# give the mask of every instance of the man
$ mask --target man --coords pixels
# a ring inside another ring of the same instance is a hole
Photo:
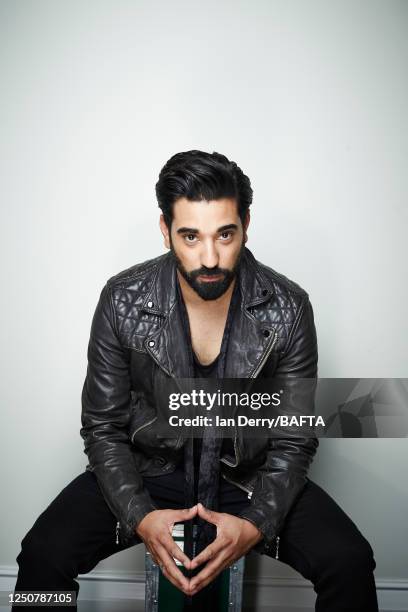
[[[88,368],[82,395],[82,433],[89,462],[85,471],[65,487],[38,519],[23,540],[16,589],[51,589],[78,590],[77,574],[89,572],[100,560],[143,541],[167,578],[186,595],[186,604],[192,605],[209,589],[220,572],[251,550],[279,559],[291,566],[312,582],[317,595],[316,608],[319,612],[378,611],[373,571],[376,565],[370,544],[334,500],[306,475],[319,443],[316,438],[245,439],[238,430],[234,438],[217,441],[206,429],[202,439],[157,438],[154,390],[171,378],[215,376],[229,378],[283,377],[316,378],[318,357],[313,312],[307,292],[294,282],[258,261],[246,246],[253,192],[248,178],[236,164],[220,154],[194,150],[174,155],[162,169],[155,189],[161,211],[160,227],[168,253],[133,266],[109,279],[103,289],[93,318],[88,351]],[[189,530],[193,521],[200,526],[204,543],[197,557],[182,551],[170,535],[175,522],[183,522]],[[174,559],[181,561],[189,573],[183,576]]]

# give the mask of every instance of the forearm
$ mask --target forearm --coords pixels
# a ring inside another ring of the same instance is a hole
[[[288,439],[272,439],[265,463],[258,471],[258,476],[252,496],[250,506],[240,513],[240,517],[250,520],[262,533],[265,541],[269,546],[282,529],[286,517],[293,504],[307,482],[307,472],[315,454],[319,443],[317,438],[298,438]]]
[[[136,466],[134,452],[130,445],[126,432],[114,431],[109,426],[109,431],[84,426],[80,432],[85,444],[85,452],[88,457],[91,470],[95,475],[105,500],[110,509],[120,523],[121,538],[123,542],[135,535],[135,529],[145,515],[158,508],[151,498],[150,494],[143,484],[143,479]]]

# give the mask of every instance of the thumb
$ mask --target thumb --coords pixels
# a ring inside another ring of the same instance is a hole
[[[197,506],[198,506],[198,514],[209,522],[216,524],[218,523],[217,513],[213,511],[208,509],[200,502],[199,502]]]
[[[177,516],[181,518],[178,520],[186,520],[193,517],[197,514],[198,509],[197,504],[193,506],[194,507],[175,510],[174,511],[176,515]]]

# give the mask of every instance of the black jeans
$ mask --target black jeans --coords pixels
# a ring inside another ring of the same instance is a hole
[[[316,612],[379,612],[373,571],[376,565],[372,548],[353,522],[332,498],[319,486],[309,479],[288,514],[281,534],[279,546],[279,560],[289,565],[312,583],[317,594]],[[79,585],[75,578],[80,574],[87,574],[103,559],[141,542],[135,533],[135,541],[126,546],[116,544],[116,519],[106,504],[94,474],[86,470],[70,482],[40,515],[21,542],[21,550],[17,557],[19,569],[15,590],[64,590],[79,591]],[[145,485],[159,508],[184,508],[183,472],[178,468],[173,474],[144,478]],[[245,492],[221,478],[219,511],[237,515],[250,502]],[[13,607],[12,610],[38,610],[38,607]],[[75,607],[53,608],[46,610],[69,610]]]

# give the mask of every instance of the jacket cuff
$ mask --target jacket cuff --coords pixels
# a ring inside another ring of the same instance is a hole
[[[138,525],[147,514],[155,510],[160,509],[153,501],[149,495],[143,493],[133,499],[133,506],[130,502],[130,509],[127,514],[125,519],[120,520],[121,538],[122,543],[126,543],[133,539],[140,539],[135,530]]]
[[[271,523],[267,518],[262,510],[252,505],[242,511],[237,515],[241,518],[248,520],[256,526],[261,532],[264,538],[253,548],[262,554],[263,554],[269,551],[276,539],[276,533]]]

